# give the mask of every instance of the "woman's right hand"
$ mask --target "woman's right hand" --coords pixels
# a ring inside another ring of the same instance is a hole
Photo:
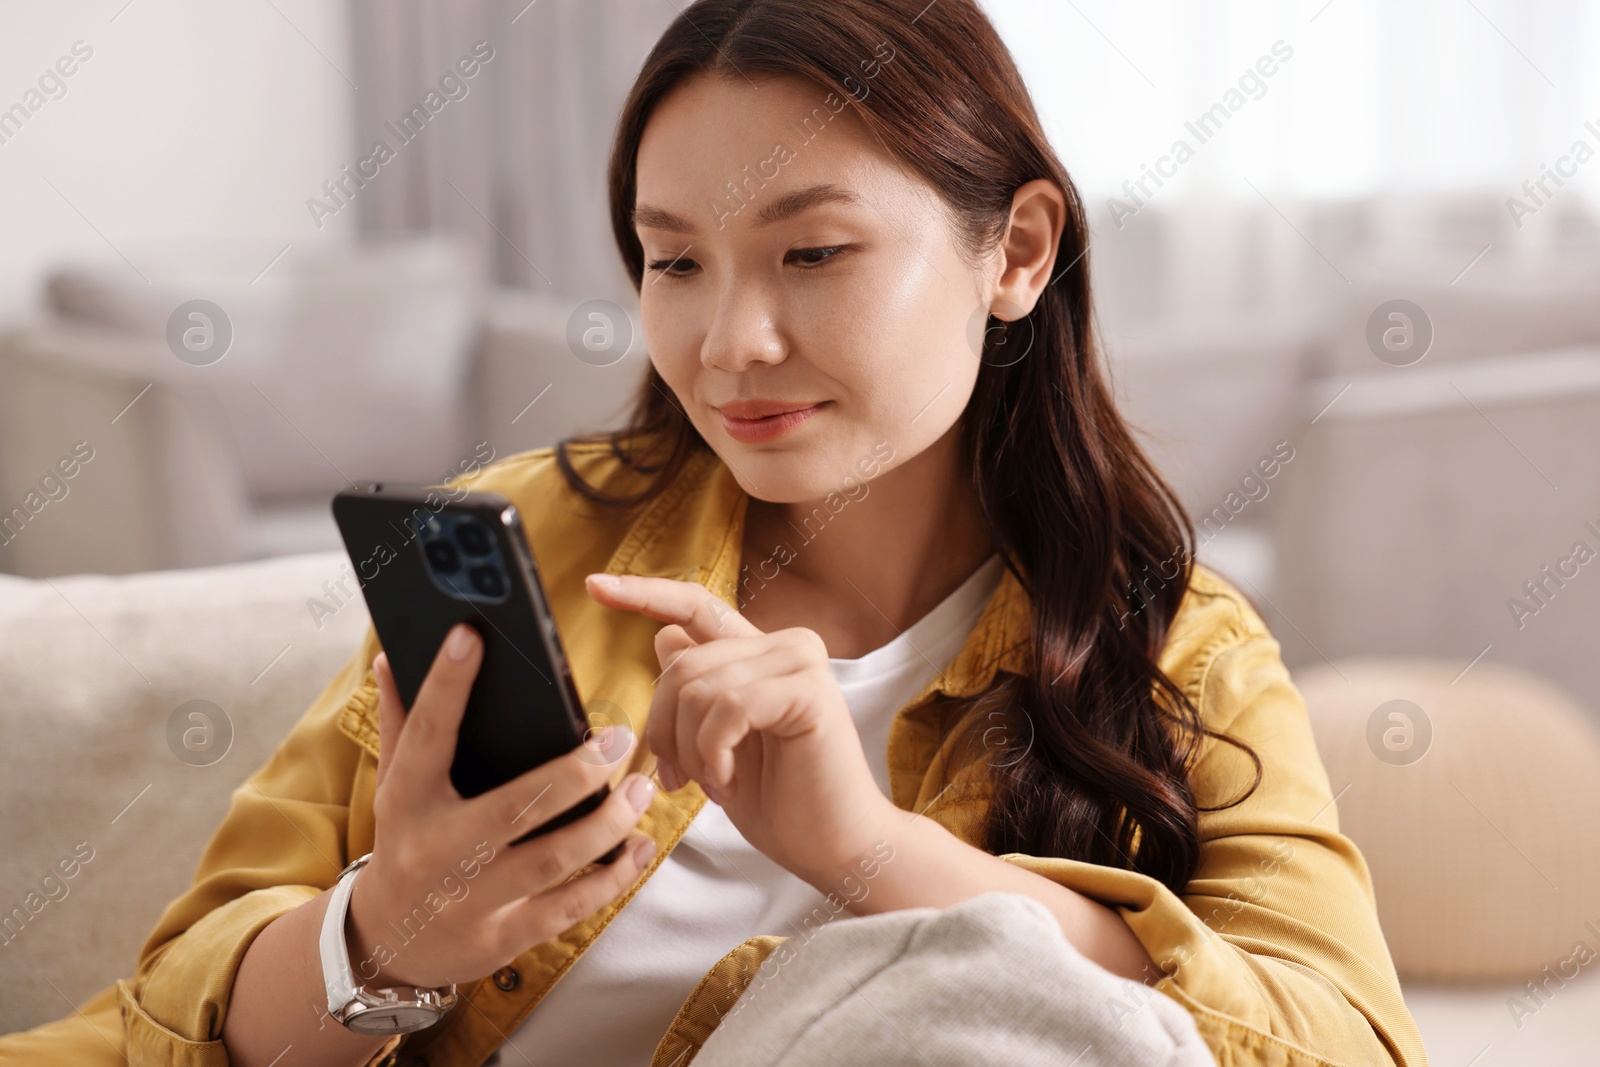
[[[408,714],[404,711],[384,653],[373,664],[379,687],[380,751],[374,804],[375,840],[371,858],[355,877],[346,936],[356,982],[369,987],[404,986],[431,988],[474,980],[507,964],[530,947],[558,935],[629,890],[654,852],[654,842],[639,834],[612,864],[570,877],[629,836],[649,804],[655,784],[644,775],[630,774],[594,812],[512,847],[510,842],[600,790],[634,739],[627,727],[611,727],[598,745],[592,740],[477,797],[462,798],[448,777],[465,704],[482,657],[482,638],[466,624],[457,624],[444,640]]]

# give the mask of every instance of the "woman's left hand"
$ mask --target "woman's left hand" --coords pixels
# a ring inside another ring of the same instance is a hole
[[[875,782],[846,702],[830,669],[825,644],[813,630],[795,627],[766,634],[699,583],[621,574],[613,587],[592,574],[586,582],[591,596],[606,606],[640,613],[667,623],[656,635],[656,652],[662,669],[643,736],[658,757],[663,787],[671,791],[694,779],[710,799],[721,805],[745,839],[780,865],[819,888],[842,874],[879,841],[895,808]]]

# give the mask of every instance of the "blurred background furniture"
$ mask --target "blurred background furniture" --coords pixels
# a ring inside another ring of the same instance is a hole
[[[1578,541],[1600,555],[1600,471],[1591,460],[1600,445],[1600,258],[1576,247],[1537,256],[1483,261],[1453,281],[1441,257],[1386,253],[1354,276],[1349,302],[1334,314],[1292,401],[1297,457],[1268,516],[1276,563],[1269,610],[1290,663],[1311,664],[1345,656],[1409,654],[1451,658],[1461,669],[1478,658],[1519,665],[1557,682],[1592,708],[1600,707],[1600,660],[1593,655],[1594,634],[1600,633],[1600,583],[1585,565],[1551,581],[1544,570],[1573,555]],[[1388,365],[1369,348],[1366,320],[1372,311],[1394,297],[1409,299],[1425,312],[1433,344],[1414,364]]]
[[[1569,347],[1438,362],[1334,375],[1304,384],[1300,405],[1308,415],[1332,403],[1318,421],[1297,435],[1298,455],[1272,519],[1279,564],[1274,602],[1286,654],[1293,663],[1322,663],[1326,657],[1407,653],[1451,658],[1459,670],[1477,658],[1520,665],[1555,680],[1594,707],[1600,706],[1600,662],[1593,653],[1600,626],[1600,570],[1570,558],[1600,551],[1600,475],[1591,459],[1600,449],[1600,342]]]
[[[307,706],[358,647],[368,620],[359,598],[320,618],[307,609],[308,598],[323,596],[322,584],[344,575],[343,553],[316,553],[236,565],[116,577],[0,578],[0,748],[11,755],[0,788],[9,828],[0,859],[0,916],[5,966],[0,969],[0,1031],[9,1032],[57,1018],[133,968],[141,945],[167,903],[188,886],[202,850],[227,811],[230,794],[273,750]],[[89,858],[61,889],[41,884],[81,841]],[[28,893],[45,903],[28,906]]]
[[[368,618],[359,599],[318,620],[306,606],[345,566],[342,553],[312,553],[232,565],[114,577],[0,578],[0,747],[26,756],[0,777],[0,805],[11,817],[7,848],[0,851],[0,906],[10,913],[80,841],[94,850],[59,897],[5,931],[7,967],[0,971],[0,1032],[52,1020],[133,968],[139,947],[167,903],[188,885],[201,852],[226,810],[230,793],[261,763],[358,645]],[[1451,685],[1455,664],[1424,660],[1344,660],[1297,676],[1339,801],[1329,815],[1361,845],[1372,870],[1380,914],[1433,1063],[1465,1065],[1490,1046],[1478,1064],[1591,1064],[1600,1004],[1600,960],[1575,968],[1576,980],[1551,982],[1542,968],[1559,969],[1579,939],[1600,954],[1600,935],[1572,917],[1590,915],[1600,860],[1589,845],[1600,810],[1600,741],[1588,715],[1557,688],[1521,670],[1480,664]],[[1367,741],[1372,711],[1395,698],[1424,707],[1432,731],[1422,759],[1387,763]],[[1514,997],[1533,1007],[1519,1019],[1507,1009]],[[1530,981],[1549,990],[1538,1002],[1529,998]]]
[[[1600,736],[1593,710],[1532,672],[1482,661],[1464,673],[1457,662],[1424,657],[1370,657],[1335,660],[1295,673],[1335,795],[1337,825],[1357,843],[1370,867],[1381,923],[1433,1064],[1576,1065],[1594,1061],[1600,1014],[1600,860],[1591,829],[1600,819]]]
[[[194,262],[220,258],[208,247],[172,251],[169,270],[146,266],[151,285],[109,262],[62,266],[47,277],[48,313],[0,330],[0,498],[9,512],[76,441],[87,441],[95,456],[67,485],[67,497],[47,505],[0,550],[0,570],[21,574],[116,573],[221,563],[340,546],[327,506],[333,492],[354,481],[440,481],[467,463],[540,445],[615,415],[643,365],[642,344],[605,366],[575,356],[566,336],[575,304],[520,290],[484,288],[465,245],[446,238],[399,238],[283,265],[255,280],[221,266],[197,273]],[[213,362],[195,366],[175,356],[166,333],[173,311],[196,297],[214,302],[231,321],[232,345]]]

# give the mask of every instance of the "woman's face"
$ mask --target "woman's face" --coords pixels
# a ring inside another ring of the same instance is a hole
[[[915,456],[952,429],[970,397],[981,362],[969,334],[991,301],[996,270],[962,259],[951,214],[930,185],[898,164],[870,135],[853,107],[808,81],[784,76],[757,81],[701,75],[683,84],[663,99],[644,130],[637,166],[637,229],[647,263],[641,293],[643,331],[651,360],[696,427],[752,496],[779,503],[811,501],[840,489],[845,477],[874,476]],[[772,411],[801,411],[759,420]]]

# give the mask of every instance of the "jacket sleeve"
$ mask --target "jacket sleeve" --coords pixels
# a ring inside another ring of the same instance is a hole
[[[352,818],[369,824],[373,761],[364,749],[338,727],[345,706],[365,678],[379,646],[370,624],[361,646],[304,713],[270,758],[233,792],[228,813],[203,852],[191,887],[168,906],[141,950],[134,976],[117,983],[129,1063],[210,1067],[226,1066],[228,1058],[220,1037],[234,978],[251,941],[272,921],[327,889],[350,859]],[[282,1009],[325,1012],[326,1004],[285,1004]],[[365,792],[366,803],[352,803]]]
[[[1419,1066],[1426,1063],[1420,1036],[1405,1004],[1379,923],[1369,871],[1355,845],[1338,831],[1336,800],[1317,752],[1304,702],[1281,660],[1279,644],[1259,623],[1235,629],[1198,667],[1198,705],[1204,722],[1251,747],[1263,763],[1260,785],[1243,803],[1199,814],[1201,849],[1197,870],[1180,895],[1144,875],[1074,861],[1013,854],[1003,857],[1117,909],[1158,967],[1167,975],[1155,986],[1188,1007],[1221,1066],[1261,1063]],[[1255,773],[1247,757],[1225,742],[1208,737],[1190,772],[1199,805],[1213,808],[1236,798]]]

